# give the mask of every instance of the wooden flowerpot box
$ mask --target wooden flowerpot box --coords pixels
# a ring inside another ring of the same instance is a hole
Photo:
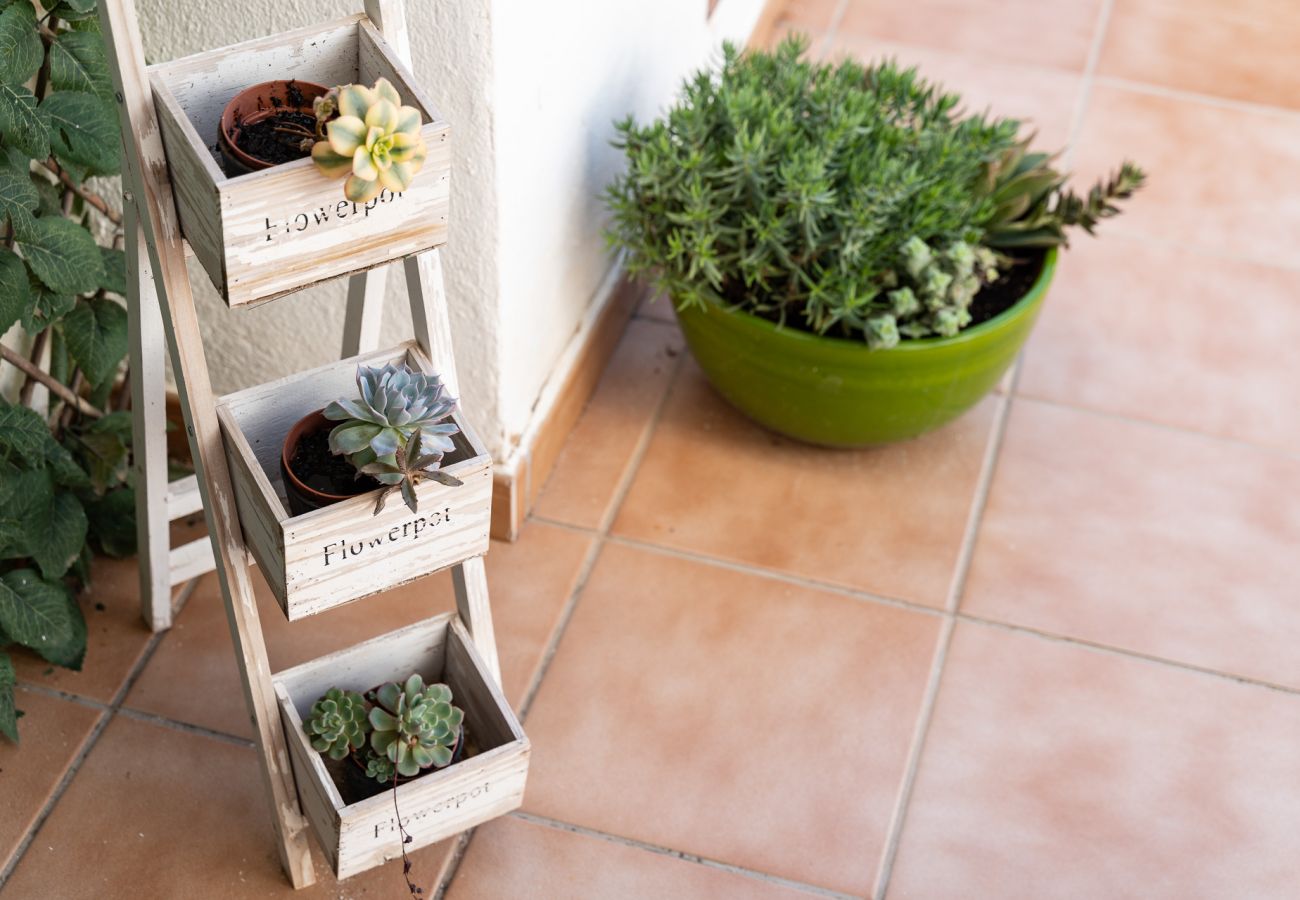
[[[281,448],[288,431],[299,419],[339,398],[355,397],[357,365],[379,366],[404,361],[412,368],[432,374],[432,366],[414,342],[365,354],[222,397],[216,405],[245,542],[290,621],[392,588],[488,551],[492,482],[491,459],[459,411],[452,415],[462,432],[453,436],[457,451],[446,456],[441,467],[464,483],[452,488],[427,479],[417,487],[419,513],[411,513],[397,492],[390,495],[381,514],[373,515],[377,492],[370,492],[296,517],[289,514],[280,467]]]
[[[396,793],[404,830],[413,838],[407,852],[432,844],[517,808],[522,804],[531,747],[510,707],[484,665],[460,619],[450,612],[277,674],[273,679],[299,798],[308,821],[340,880],[401,855],[401,839],[391,789],[347,805],[322,756],[310,746],[302,724],[314,701],[332,687],[363,692],[385,681],[400,681],[417,671],[427,683],[444,682],[452,688],[453,702],[464,710],[468,742],[479,752],[459,762],[398,785]]]
[[[284,33],[150,67],[151,84],[184,235],[225,301],[232,307],[268,300],[333,277],[364,270],[442,244],[446,241],[450,162],[449,125],[419,89],[412,75],[366,16],[356,15],[324,25]],[[325,178],[307,158],[236,177],[226,177],[216,148],[220,116],[226,104],[242,89],[264,81],[296,78],[329,86],[353,83],[373,84],[380,75],[392,82],[406,103],[422,110],[428,158],[408,190],[394,195],[387,190],[368,204],[354,204],[344,199],[342,180]]]

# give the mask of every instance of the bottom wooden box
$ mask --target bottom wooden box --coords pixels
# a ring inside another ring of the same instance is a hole
[[[383,682],[403,679],[415,671],[428,683],[442,681],[452,688],[455,704],[464,709],[466,726],[480,753],[397,786],[397,801],[405,831],[413,838],[408,851],[432,844],[521,806],[529,762],[530,745],[510,707],[484,665],[460,619],[450,612],[276,674],[273,678],[299,797],[305,814],[338,879],[345,878],[401,856],[401,840],[391,789],[353,804],[345,804],[322,756],[310,747],[302,722],[316,699],[331,687],[365,691]]]

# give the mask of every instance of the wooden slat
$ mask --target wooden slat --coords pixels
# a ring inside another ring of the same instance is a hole
[[[345,358],[378,349],[382,325],[382,315],[387,283],[388,265],[350,276],[349,283],[343,333],[341,356]]]
[[[468,628],[479,653],[497,685],[501,684],[500,666],[490,605],[484,561],[482,557],[477,557],[452,568],[453,583],[459,615]]]
[[[171,549],[169,556],[170,583],[172,587],[185,583],[215,569],[215,563],[212,552],[211,542],[205,537]]]
[[[133,463],[135,482],[135,503],[141,609],[146,623],[155,632],[167,629],[172,625],[172,596],[167,469],[165,370],[165,340],[163,324],[138,217],[131,204],[125,205],[124,226],[126,239],[128,330],[132,373],[130,384],[132,401]]]
[[[136,204],[149,253],[178,386],[218,566],[219,575],[246,700],[252,713],[264,786],[271,804],[281,864],[295,887],[310,885],[315,879],[306,833],[307,823],[299,808],[254,595],[246,563],[246,553],[235,515],[235,502],[222,445],[195,306],[186,270],[184,249],[159,128],[146,75],[137,16],[132,0],[102,0],[99,9],[122,125],[124,185],[127,202]]]
[[[168,521],[173,521],[203,510],[202,496],[196,475],[189,475],[167,484],[166,501],[166,514]]]

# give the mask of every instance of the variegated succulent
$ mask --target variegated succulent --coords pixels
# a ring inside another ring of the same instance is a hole
[[[460,429],[450,418],[456,403],[438,377],[413,370],[404,364],[376,367],[359,366],[357,374],[358,398],[333,401],[324,411],[325,418],[341,423],[330,432],[329,445],[332,452],[346,457],[358,471],[376,478],[382,484],[400,488],[409,507],[416,512],[417,502],[414,487],[422,477],[430,477],[453,486],[459,486],[460,480],[437,471],[443,455],[456,449],[451,437]],[[376,513],[382,510],[388,491],[384,491],[377,502]]]
[[[312,705],[304,728],[314,749],[336,760],[342,759],[365,746],[370,729],[367,705],[360,693],[331,688]]]
[[[324,137],[313,145],[311,155],[318,169],[329,178],[345,177],[344,193],[348,200],[360,203],[372,200],[385,188],[396,193],[406,190],[426,158],[427,150],[420,133],[422,118],[418,108],[402,104],[401,97],[389,81],[380,77],[372,87],[354,84],[335,88],[315,102],[318,134]]]
[[[387,683],[371,694],[375,705],[370,709],[369,718],[372,729],[370,740],[371,749],[388,759],[402,776],[411,777],[430,767],[444,767],[452,761],[454,748],[459,739],[464,715],[462,710],[452,704],[452,691],[447,685],[438,683],[426,686],[419,674],[414,674],[403,684]]]

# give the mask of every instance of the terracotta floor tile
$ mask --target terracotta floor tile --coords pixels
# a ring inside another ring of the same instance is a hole
[[[599,528],[615,500],[615,493],[633,462],[634,452],[652,425],[652,417],[667,389],[684,344],[675,325],[634,318],[629,324],[578,424],[574,427],[533,510],[539,516],[586,528]]]
[[[529,812],[807,883],[860,894],[870,886],[904,765],[938,634],[939,617],[865,602],[619,545],[607,545],[583,593],[526,723],[534,751],[525,808]]]
[[[831,28],[839,0],[771,0],[775,10],[768,10],[763,14],[771,16],[770,27],[765,34],[754,34],[760,46],[773,47],[787,34],[795,32],[814,37],[821,37]]]
[[[252,733],[241,690],[223,604],[214,576],[207,576],[151,659],[126,701],[128,707],[249,739]],[[493,542],[487,561],[494,622],[508,700],[517,706],[533,677],[588,551],[589,538],[539,523],[527,523],[516,544]],[[449,574],[442,573],[386,593],[291,624],[285,619],[258,573],[252,575],[259,592],[259,608],[273,669],[278,671],[455,607]],[[205,703],[193,704],[194,692],[203,691]]]
[[[652,293],[646,295],[640,302],[635,312],[636,318],[648,319],[675,324],[676,318],[671,301],[665,295]]]
[[[34,654],[24,650],[18,650],[12,655],[19,680],[79,695],[107,704],[113,701],[149,643],[151,633],[141,617],[137,560],[100,557],[94,563],[91,587],[78,597],[87,625],[87,649],[83,669],[79,672],[52,666]]]
[[[514,816],[495,820],[477,830],[447,894],[448,900],[500,900],[504,898],[527,898],[531,900],[658,900],[669,897],[684,900],[720,900],[727,898],[754,900],[796,900],[813,894],[599,838],[530,822]]]
[[[917,66],[922,77],[962,96],[964,109],[975,114],[991,110],[994,115],[1020,118],[1025,124],[1022,134],[1037,133],[1035,146],[1048,153],[1062,149],[1069,143],[1075,109],[1081,92],[1082,75],[1034,65],[994,60],[885,42],[845,31],[834,40],[829,55],[833,60],[849,55],[865,63],[893,59],[905,66]]]
[[[1276,683],[1300,686],[1300,607],[1295,602],[1300,573],[1300,459],[1154,426],[1023,400],[1015,401],[979,533],[961,609],[965,612]]]
[[[936,606],[943,606],[961,542],[995,410],[995,400],[987,399],[956,422],[923,438],[887,447],[858,451],[829,451],[781,438],[751,423],[716,394],[692,360],[687,360],[672,390],[662,418],[614,527],[616,534]]]
[[[1191,100],[1150,94],[1098,83],[1092,90],[1074,162],[1076,187],[1084,190],[1099,177],[1114,171],[1124,157],[1137,161],[1150,173],[1149,184],[1126,207],[1123,215],[1100,226],[1102,234],[1133,234],[1269,263],[1300,267],[1300,194],[1283,173],[1300,172],[1300,116],[1290,113],[1233,109]]]
[[[1028,62],[1082,73],[1098,22],[1101,0],[853,0],[848,6],[838,34],[857,34],[894,42],[967,53],[981,59]]]
[[[1214,0],[1115,0],[1098,64],[1100,74],[1261,104],[1300,108],[1300,71],[1295,64],[1295,47],[1300,44],[1300,8],[1288,0],[1236,0],[1227,4]]]
[[[102,713],[87,706],[21,688],[16,691],[15,705],[26,714],[19,721],[20,744],[16,745],[0,737],[0,779],[4,786],[0,793],[0,871],[4,870],[72,762],[80,751]]]
[[[317,885],[295,892],[281,871],[266,801],[251,749],[118,716],[111,722],[15,870],[3,893],[7,900],[90,897],[100,900],[140,900],[144,898],[292,898],[296,900],[407,896],[399,865],[391,863],[339,883],[316,852]],[[413,875],[430,897],[452,844],[449,840],[413,853]]]
[[[968,897],[1037,900],[1138,897],[1148,900],[1207,898],[1282,898],[1295,896],[1295,864],[1300,848],[1300,697],[977,625],[957,625],[902,833],[889,898]]]
[[[1110,235],[1099,241],[1081,239],[1065,254],[1035,335],[1029,343],[1019,390],[1026,395],[1106,411],[1294,451],[1300,450],[1300,415],[1290,414],[1300,380],[1300,359],[1293,351],[1300,342],[1300,272],[1205,256],[1192,250],[1160,246]],[[1225,327],[1223,300],[1238,296],[1249,297],[1249,314],[1232,317],[1231,327]]]

